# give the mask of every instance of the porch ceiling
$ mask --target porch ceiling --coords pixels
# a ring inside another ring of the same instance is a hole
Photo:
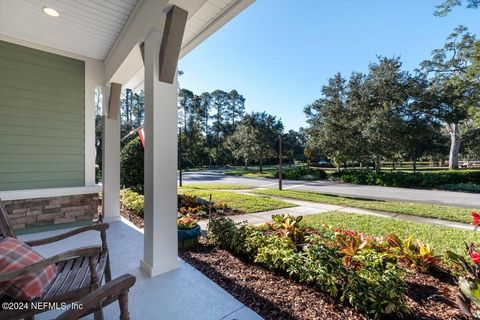
[[[123,28],[138,0],[86,0],[82,1],[60,0],[0,0],[0,34],[69,52],[100,60],[104,59]],[[57,10],[61,15],[57,18],[46,15],[43,11],[44,6]]]
[[[105,60],[121,35],[122,31],[129,22],[129,18],[145,0],[84,0],[80,1],[64,0],[0,0],[0,35],[22,40],[98,60]],[[249,3],[254,0],[167,0],[167,7],[174,4],[187,10],[189,15],[182,44],[181,57],[186,54],[222,25],[231,19],[239,11],[234,8]],[[45,6],[59,11],[60,16],[55,18],[47,15],[42,11]]]

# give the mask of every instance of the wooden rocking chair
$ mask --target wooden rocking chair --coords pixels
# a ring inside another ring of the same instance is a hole
[[[111,273],[106,235],[106,231],[110,226],[105,223],[100,223],[89,226],[81,227],[62,234],[42,239],[24,242],[30,246],[34,246],[43,245],[59,241],[87,231],[99,231],[102,243],[102,246],[91,246],[79,248],[62,253],[25,267],[12,272],[0,274],[0,283],[12,280],[18,277],[38,270],[52,264],[57,264],[57,274],[55,278],[47,287],[42,297],[38,298],[33,302],[46,302],[69,303],[77,301],[99,287],[103,279],[108,283],[111,279]],[[25,310],[8,310],[0,309],[0,320],[33,319],[35,314],[47,311],[39,309],[28,308]],[[0,239],[7,237],[11,237],[16,238],[8,217],[7,213],[0,200]],[[2,303],[3,301],[8,298],[3,298]]]
[[[103,286],[90,293],[77,302],[77,305],[82,307],[80,308],[71,308],[55,319],[58,320],[75,320],[87,315],[94,313],[96,314],[96,320],[100,320],[103,319],[102,309],[117,300],[120,308],[120,320],[129,320],[128,301],[128,290],[136,283],[136,277],[130,274],[125,274],[109,282]]]

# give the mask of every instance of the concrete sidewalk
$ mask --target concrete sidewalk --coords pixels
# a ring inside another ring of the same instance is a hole
[[[474,227],[469,224],[461,223],[445,220],[421,217],[388,212],[384,212],[355,208],[344,206],[318,203],[314,202],[277,197],[268,197],[270,198],[279,200],[296,205],[295,207],[254,213],[231,216],[227,217],[236,222],[245,222],[254,225],[260,224],[272,221],[271,216],[275,214],[291,214],[295,216],[305,216],[330,212],[337,211],[362,214],[399,220],[416,222],[426,224],[435,225],[454,228],[473,231]],[[239,193],[254,196],[263,196],[265,195],[254,194],[244,190],[239,190],[235,193]],[[203,220],[199,222],[202,230],[206,231],[208,222],[209,221]],[[231,192],[235,192],[234,190],[228,190]]]

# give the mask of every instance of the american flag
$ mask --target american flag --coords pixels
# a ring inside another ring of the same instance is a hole
[[[140,130],[138,130],[139,137],[142,143],[142,144],[144,148],[144,128],[140,128]]]

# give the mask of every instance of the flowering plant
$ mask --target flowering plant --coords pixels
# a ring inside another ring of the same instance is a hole
[[[472,261],[469,261],[462,256],[450,251],[445,252],[448,258],[464,270],[466,274],[458,279],[459,287],[459,291],[456,297],[455,302],[457,305],[468,318],[478,318],[479,315],[474,316],[472,312],[471,305],[472,303],[478,307],[480,307],[480,254],[477,250],[475,244],[471,243],[466,243],[466,250]],[[475,211],[471,211],[472,223],[475,227],[474,230],[475,232],[480,225],[480,214]]]
[[[480,254],[476,249],[476,245],[475,245],[471,243],[467,245],[467,251],[472,260],[477,266],[478,267],[480,267]],[[476,231],[480,224],[480,215],[477,211],[473,211],[471,212],[472,220],[472,225],[476,226],[475,227],[474,230]]]
[[[198,221],[190,216],[191,215],[184,215],[186,216],[181,216],[177,218],[177,223],[179,231],[180,230],[186,230],[195,228],[198,224]]]
[[[334,245],[338,247],[340,251],[344,256],[342,260],[343,264],[347,267],[351,266],[352,258],[359,254],[363,250],[373,250],[378,253],[385,253],[387,257],[401,262],[403,266],[425,273],[437,267],[441,260],[430,246],[411,236],[401,240],[396,234],[391,233],[383,237],[374,237],[358,231],[327,227],[334,233]]]

